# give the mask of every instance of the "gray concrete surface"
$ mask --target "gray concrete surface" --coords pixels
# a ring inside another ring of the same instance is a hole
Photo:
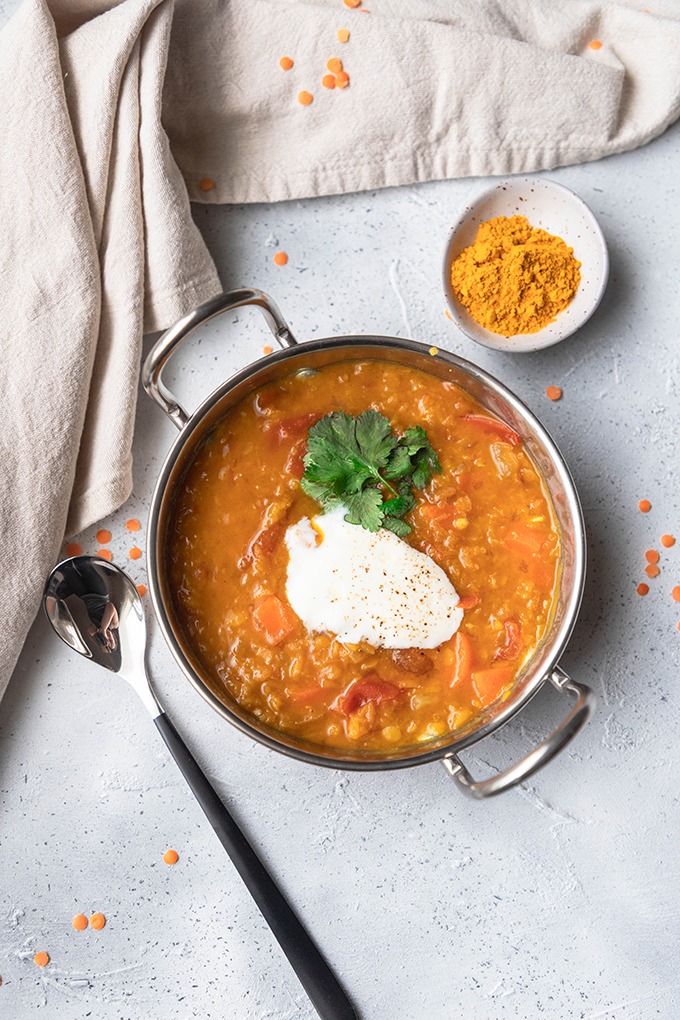
[[[345,774],[296,763],[256,745],[221,721],[182,679],[153,623],[150,662],[157,689],[171,715],[337,970],[364,1020],[568,1020],[674,1020],[680,1013],[677,949],[680,934],[678,769],[680,609],[669,593],[680,580],[680,544],[662,553],[662,571],[643,600],[634,591],[644,574],[644,554],[666,531],[680,536],[678,483],[680,202],[677,194],[680,124],[646,148],[601,162],[548,173],[589,202],[605,232],[611,256],[611,281],[600,310],[574,338],[540,354],[507,356],[474,346],[447,321],[439,285],[441,249],[456,211],[486,182],[466,180],[279,205],[194,210],[228,287],[254,284],[273,294],[301,339],[365,331],[410,336],[460,353],[489,369],[520,395],[546,424],[566,456],[584,503],[590,558],[584,607],[562,665],[599,694],[598,713],[568,751],[523,787],[489,803],[468,803],[438,765],[384,774]],[[7,1020],[190,1020],[312,1020],[313,1010],[139,704],[123,683],[96,672],[57,643],[43,620],[36,621],[0,712],[0,1017]],[[210,325],[178,358],[172,374],[188,407],[270,341],[256,312],[242,312]],[[109,522],[115,561],[128,565],[127,517],[146,521],[152,486],[175,431],[143,394],[139,397],[134,496]],[[487,775],[526,752],[565,712],[556,695],[545,691],[516,720],[463,755],[474,774]],[[102,932],[71,930],[71,916],[99,910],[109,919]],[[160,859],[167,846],[177,848],[181,862],[170,869]],[[548,384],[562,385],[564,398],[553,405],[543,394]],[[288,267],[272,265],[274,245],[289,252]],[[94,527],[80,539],[87,552],[97,550]],[[52,961],[43,971],[31,959],[42,948]],[[647,516],[636,510],[642,496],[654,504]],[[145,581],[145,557],[130,572]]]

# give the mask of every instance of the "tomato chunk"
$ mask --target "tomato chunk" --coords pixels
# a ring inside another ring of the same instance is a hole
[[[514,446],[521,445],[521,439],[517,432],[504,422],[496,418],[484,415],[466,414],[462,416],[462,420],[476,424],[487,431],[494,433],[501,441],[505,441]]]
[[[275,595],[260,596],[256,601],[252,616],[254,623],[264,636],[267,643],[273,646],[279,644],[293,632],[297,623],[297,618],[290,607]]]
[[[496,652],[494,656],[494,660],[515,660],[520,653],[522,645],[521,627],[518,621],[514,619],[507,619],[504,624],[504,643]]]
[[[307,446],[306,439],[298,441],[291,449],[285,467],[286,473],[297,479],[301,479],[304,475],[305,467],[303,459]]]
[[[310,412],[294,418],[282,419],[278,421],[268,422],[265,424],[265,428],[273,437],[278,446],[290,439],[294,439],[305,436],[310,427],[318,421],[323,415],[318,412]]]
[[[402,690],[398,685],[382,679],[375,671],[367,674],[362,678],[352,683],[342,696],[338,699],[337,707],[348,716],[369,702],[379,703],[396,699],[402,694]]]

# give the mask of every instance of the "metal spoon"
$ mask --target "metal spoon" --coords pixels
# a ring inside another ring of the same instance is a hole
[[[66,644],[98,665],[120,675],[139,695],[217,835],[289,960],[319,1015],[325,1020],[356,1020],[356,1012],[317,947],[196,762],[160,705],[150,685],[145,665],[146,637],[145,619],[141,599],[132,579],[119,568],[104,560],[87,556],[78,556],[63,561],[54,568],[47,581],[43,602],[48,619],[58,635]]]

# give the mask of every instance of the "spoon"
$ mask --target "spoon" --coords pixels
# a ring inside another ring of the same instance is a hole
[[[193,757],[159,703],[150,685],[145,665],[146,635],[145,617],[140,596],[131,578],[111,562],[89,556],[77,556],[60,562],[49,575],[43,598],[46,614],[57,635],[69,646],[98,665],[120,675],[141,698],[191,789],[292,966],[322,1020],[357,1020],[355,1011],[319,950]]]

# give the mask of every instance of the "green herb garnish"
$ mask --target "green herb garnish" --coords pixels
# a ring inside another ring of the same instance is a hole
[[[424,429],[419,426],[410,428],[400,437],[394,435],[389,420],[375,410],[367,410],[355,418],[341,411],[327,414],[309,430],[304,462],[305,470],[301,483],[303,490],[322,505],[326,513],[343,506],[347,512],[344,520],[375,532],[384,527],[402,537],[410,533],[413,528],[402,519],[417,505],[412,490],[425,488],[434,473],[441,472],[441,465]]]

